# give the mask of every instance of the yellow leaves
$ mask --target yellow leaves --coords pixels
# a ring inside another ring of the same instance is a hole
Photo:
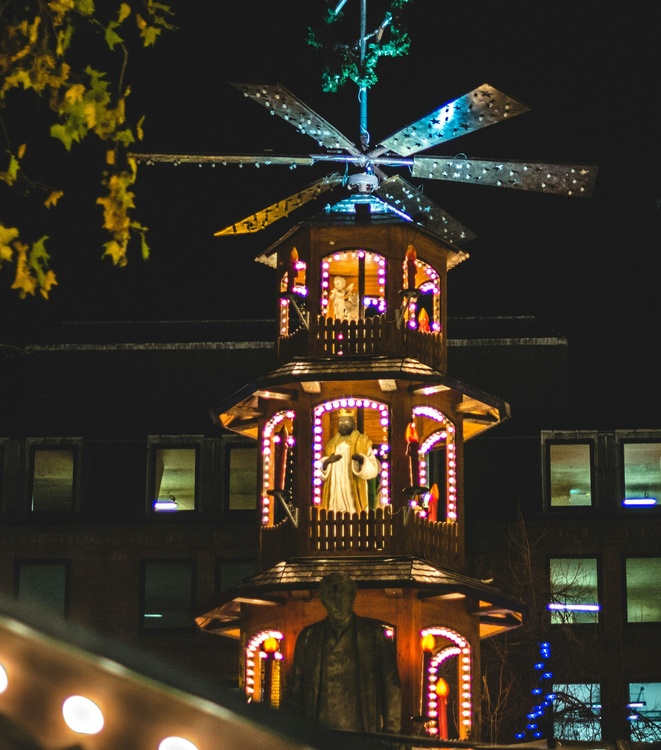
[[[44,202],[45,207],[50,208],[55,206],[59,200],[65,193],[62,191],[52,191]]]
[[[11,261],[13,257],[13,251],[11,245],[19,237],[19,229],[11,227],[6,227],[0,224],[0,268],[3,261]]]
[[[44,236],[31,246],[19,240],[19,230],[15,228],[9,228],[0,224],[0,267],[3,262],[14,263],[16,271],[14,281],[10,289],[18,291],[20,297],[25,298],[28,294],[33,296],[38,289],[43,298],[47,299],[52,288],[57,282],[55,273],[48,267],[50,258],[45,248],[45,242],[48,238]]]
[[[163,31],[175,29],[171,22],[174,15],[168,5],[154,0],[141,0],[139,14],[132,0],[103,0],[103,16],[96,12],[94,0],[43,0],[38,3],[10,3],[18,9],[15,23],[0,23],[0,103],[4,115],[11,114],[9,103],[29,90],[39,95],[50,110],[49,118],[32,124],[41,125],[70,152],[75,144],[94,135],[103,142],[97,166],[103,173],[104,194],[96,200],[103,210],[103,226],[109,236],[103,252],[119,267],[127,263],[129,241],[139,239],[142,258],[148,258],[147,229],[132,218],[136,198],[132,188],[136,178],[137,165],[133,159],[127,158],[126,151],[135,141],[144,139],[144,116],[136,122],[127,118],[127,97],[131,91],[123,84],[124,69],[131,46],[145,48],[153,45]],[[18,228],[0,225],[0,264],[10,265],[17,272],[12,287],[22,297],[40,294],[47,298],[57,281],[45,249],[46,236],[31,245]],[[26,147],[24,143],[17,149],[0,147],[0,187],[24,185],[31,189],[43,189],[44,179],[28,180],[21,170]],[[122,71],[115,76],[95,68],[94,63],[101,58],[106,68],[108,51],[103,44],[104,37],[109,48],[120,56],[118,64],[107,69]],[[40,196],[39,210],[60,208],[63,191],[53,190]],[[89,33],[95,34],[101,45],[87,44]],[[85,41],[78,49],[78,39]]]
[[[65,93],[64,98],[68,103],[73,104],[77,102],[81,102],[85,91],[85,87],[80,83],[78,84],[74,84],[69,87]]]
[[[130,15],[131,11],[131,7],[126,3],[121,3],[119,11],[118,18],[119,23],[122,23]]]

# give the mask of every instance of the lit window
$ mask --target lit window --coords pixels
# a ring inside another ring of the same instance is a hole
[[[627,442],[622,444],[624,491],[621,503],[626,507],[639,508],[654,506],[661,503],[661,443],[643,442]]]
[[[550,489],[550,503],[552,508],[565,508],[588,507],[592,505],[592,445],[588,443],[548,443],[548,450]]]
[[[154,510],[159,512],[176,511],[189,511],[195,509],[196,503],[197,447],[190,447],[152,446],[153,474],[153,488],[152,497]]]
[[[244,444],[232,443],[226,446],[226,508],[230,511],[256,511],[258,502],[257,470],[258,452],[256,444],[252,441]]]
[[[193,601],[193,563],[189,561],[169,561],[145,561],[143,565],[142,588],[142,627],[146,630],[190,630],[193,625],[192,611]]]
[[[71,447],[50,447],[38,448],[34,447],[32,451],[32,474],[30,508],[32,512],[72,512],[74,505],[74,487],[75,449]]]
[[[634,742],[657,742],[661,736],[661,683],[629,683],[629,702],[627,706],[628,713],[627,717],[630,728],[630,739]]]
[[[550,580],[551,600],[548,606],[551,613],[551,624],[580,624],[597,622],[599,609],[597,561],[593,559],[561,558],[552,558],[550,562]]]
[[[657,557],[626,558],[626,581],[627,621],[631,623],[652,622],[661,622],[661,588],[659,588],[659,580],[661,580],[661,558]]]
[[[554,702],[553,715],[553,736],[558,739],[576,741],[601,741],[601,707],[600,686],[594,683],[590,684],[575,683],[573,684],[553,684],[553,692],[556,697]]]
[[[17,561],[15,576],[15,595],[20,600],[34,602],[63,616],[67,615],[68,597],[69,563],[65,561]]]

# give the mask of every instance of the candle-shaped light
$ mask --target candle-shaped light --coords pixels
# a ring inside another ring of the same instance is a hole
[[[279,640],[272,636],[265,639],[262,645],[266,655],[264,667],[262,701],[271,707],[272,701],[273,669],[275,654],[279,649]]]
[[[274,453],[274,490],[285,490],[285,485],[288,454],[288,441],[289,433],[285,424],[274,437],[274,442],[275,446]]]
[[[416,251],[413,245],[409,245],[405,254],[407,278],[407,289],[415,289],[415,281],[417,268],[416,267],[416,262],[417,256]]]
[[[290,293],[294,291],[295,282],[298,274],[298,270],[297,266],[298,262],[298,251],[293,247],[290,253],[288,269],[287,290]]]
[[[409,459],[409,465],[410,487],[417,487],[419,484],[419,458],[418,454],[419,446],[419,439],[415,424],[415,422],[411,422],[407,427],[406,432],[406,440],[407,444],[406,453]]]
[[[429,520],[432,521],[437,521],[438,519],[437,515],[438,509],[439,492],[438,487],[435,482],[430,489],[428,506]]]
[[[442,678],[438,678],[435,687],[435,691],[438,698],[438,712],[439,734],[439,739],[448,739],[447,706],[447,700],[449,693],[449,687],[447,682]]]
[[[429,333],[430,331],[429,316],[426,310],[422,308],[418,316],[418,331]]]
[[[435,637],[432,633],[427,633],[421,637],[420,645],[423,655],[422,694],[422,714],[427,717],[428,711],[428,697],[430,686],[430,674],[429,672],[435,646]]]

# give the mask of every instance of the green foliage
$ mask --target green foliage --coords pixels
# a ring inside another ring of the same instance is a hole
[[[398,20],[396,12],[404,7],[411,0],[391,0],[390,7],[377,29],[366,35],[364,51],[361,51],[360,41],[350,45],[338,41],[335,34],[335,27],[344,17],[344,7],[336,12],[337,0],[326,0],[327,6],[322,25],[319,29],[308,28],[307,43],[313,47],[324,52],[326,59],[322,73],[322,89],[327,92],[337,92],[346,82],[351,81],[361,88],[371,88],[378,80],[376,69],[379,58],[384,56],[393,57],[407,55],[410,48],[410,37]]]
[[[163,31],[173,31],[171,6],[151,0],[134,0],[130,3],[106,0],[97,8],[92,0],[5,0],[0,9],[0,167],[0,188],[17,190],[23,195],[42,200],[47,209],[55,208],[65,191],[43,184],[30,176],[24,166],[24,156],[31,142],[15,145],[11,141],[9,124],[19,99],[36,96],[45,106],[47,115],[38,123],[53,140],[53,148],[63,147],[69,153],[80,143],[92,136],[103,144],[98,170],[103,191],[95,201],[103,208],[103,226],[111,238],[105,243],[103,255],[119,266],[127,264],[129,241],[134,237],[139,240],[141,257],[148,258],[147,229],[130,217],[135,207],[134,194],[130,189],[136,178],[136,168],[126,156],[127,149],[142,137],[142,119],[127,121],[126,102],[131,90],[124,82],[130,49],[152,47]],[[57,281],[46,248],[46,235],[34,240],[22,239],[23,230],[13,225],[12,217],[0,214],[0,267],[11,266],[15,275],[12,287],[22,298],[39,292],[46,299]],[[85,55],[73,44],[79,38],[85,42],[91,33],[100,40],[98,60],[82,60]],[[107,70],[114,65],[118,69],[113,73]]]

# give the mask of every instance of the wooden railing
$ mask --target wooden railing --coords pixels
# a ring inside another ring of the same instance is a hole
[[[311,322],[311,329],[301,328],[289,335],[280,337],[278,341],[278,358],[281,363],[287,362],[296,356],[404,356],[414,358],[434,368],[444,370],[445,366],[445,356],[442,333],[423,332],[407,328],[401,321],[389,320],[385,314],[356,321],[341,321],[319,316]]]
[[[392,515],[390,507],[366,511],[356,514],[345,512],[337,512],[311,507],[310,512],[310,549],[312,553],[332,551],[341,551],[359,553],[374,551],[384,551],[392,534]]]
[[[265,568],[287,557],[294,556],[326,556],[330,553],[337,556],[376,554],[402,554],[419,556],[438,564],[460,569],[463,564],[463,540],[457,523],[433,522],[412,513],[405,524],[401,513],[393,514],[390,506],[355,514],[328,511],[314,507],[310,508],[308,539],[299,537],[300,533],[287,518],[274,527],[261,527],[261,565]]]

